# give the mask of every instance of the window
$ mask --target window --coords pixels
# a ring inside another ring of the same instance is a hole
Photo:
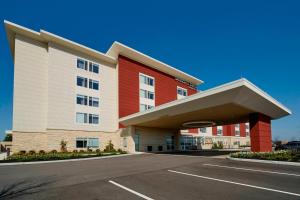
[[[223,133],[223,127],[221,126],[217,126],[217,135],[222,135]]]
[[[167,136],[166,138],[166,142],[167,150],[174,150],[175,148],[175,143],[174,136]]]
[[[82,105],[87,105],[87,96],[81,95],[77,95],[77,101],[76,99],[77,103],[77,104]]]
[[[141,89],[140,90],[140,97],[149,99],[154,100],[154,93],[153,92]]]
[[[99,71],[99,65],[91,62],[89,64],[89,71],[92,72],[97,73],[98,75]]]
[[[76,138],[76,148],[86,148],[87,146],[87,138]]]
[[[88,147],[94,148],[98,148],[99,146],[99,139],[97,138],[88,138]]]
[[[76,148],[99,148],[99,139],[97,138],[76,138]]]
[[[249,124],[247,122],[245,125],[246,129],[249,129]]]
[[[77,68],[78,68],[82,69],[87,70],[87,64],[88,62],[82,59],[79,59],[78,57],[77,62]]]
[[[240,124],[235,124],[235,136],[240,136]]]
[[[144,104],[140,104],[140,111],[144,111],[150,109],[154,108],[152,107],[154,106]]]
[[[86,87],[87,87],[87,78],[82,77],[78,76],[77,77],[77,86]]]
[[[187,89],[181,88],[182,87],[177,87],[177,94],[183,96],[187,96]]]
[[[76,122],[82,124],[88,123],[87,122],[87,114],[85,113],[78,113],[80,112],[76,113]]]
[[[89,106],[98,107],[99,107],[99,98],[91,97],[89,97]]]
[[[207,129],[205,128],[200,128],[200,132],[205,133],[207,132]]]
[[[100,89],[99,88],[99,82],[91,79],[89,79],[89,88],[96,90]]]
[[[99,124],[99,116],[94,114],[89,114],[89,124]]]
[[[151,77],[147,76],[143,74],[140,74],[140,83],[146,84],[147,85],[154,86],[154,79]]]

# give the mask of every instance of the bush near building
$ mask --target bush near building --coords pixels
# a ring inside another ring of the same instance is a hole
[[[31,151],[27,152],[22,151],[18,153],[12,155],[1,161],[0,162],[21,162],[42,161],[60,160],[69,159],[86,158],[95,157],[99,157],[104,156],[115,155],[126,154],[126,152],[119,149],[118,151],[108,152],[103,152],[98,149],[95,151],[84,151],[62,152],[58,152],[55,150],[46,153],[46,152],[42,150],[37,153],[35,151]]]
[[[230,154],[230,157],[236,158],[251,159],[271,160],[276,161],[283,161],[296,162],[300,162],[300,151],[290,151],[285,150],[285,151],[266,152],[239,152]]]

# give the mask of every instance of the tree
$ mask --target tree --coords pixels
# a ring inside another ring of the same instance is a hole
[[[4,137],[4,141],[12,141],[12,134],[6,134],[5,139]]]

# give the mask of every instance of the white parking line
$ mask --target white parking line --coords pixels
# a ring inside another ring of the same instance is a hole
[[[300,175],[300,174],[296,174],[286,173],[273,171],[259,170],[247,168],[243,168],[235,167],[220,165],[208,164],[204,164],[202,165],[216,167],[225,168],[234,169],[248,171],[260,172],[265,173],[278,174],[282,175],[295,176],[299,177]]]
[[[184,175],[191,176],[204,179],[217,181],[220,182],[228,183],[242,186],[254,188],[263,190],[272,191],[274,192],[286,194],[296,196],[300,196],[300,194],[289,192],[279,190],[268,188],[252,185],[241,183],[230,181],[219,179],[214,178],[210,177],[202,176],[188,173],[171,170],[167,170],[170,172]]]
[[[121,188],[134,194],[144,199],[149,200],[155,200],[142,194],[131,189],[117,183],[111,180],[109,180],[109,182]]]

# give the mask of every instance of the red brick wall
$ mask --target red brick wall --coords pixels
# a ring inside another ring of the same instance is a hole
[[[177,81],[174,77],[149,67],[145,65],[132,60],[123,56],[119,56],[118,60],[119,86],[119,116],[120,118],[134,113],[139,112],[139,73],[141,73],[154,77],[155,81],[155,104],[156,106],[173,101],[177,99],[177,86],[188,89],[188,95],[195,94],[198,90],[193,89],[182,83]]]
[[[254,114],[250,115],[250,122],[249,120],[250,125],[250,129],[251,147],[251,151],[258,152],[268,152],[272,151],[271,132],[271,121],[270,117],[257,113],[258,114]]]

